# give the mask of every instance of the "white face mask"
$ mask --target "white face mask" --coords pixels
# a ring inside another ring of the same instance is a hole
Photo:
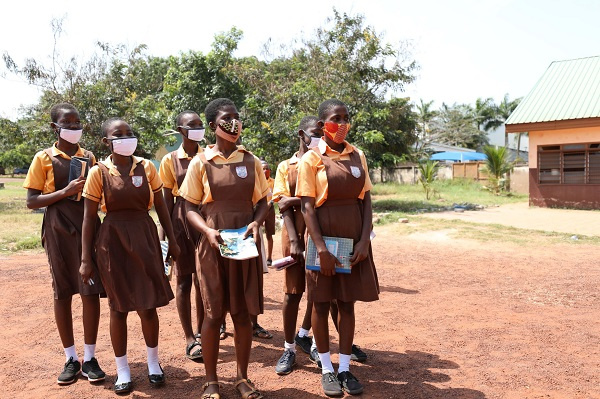
[[[310,149],[317,147],[321,139],[319,138],[321,137],[311,137],[311,139],[310,143],[306,146]]]
[[[206,129],[202,128],[200,129],[190,129],[188,130],[188,134],[187,136],[190,140],[198,142],[204,140],[205,130]]]
[[[72,144],[76,144],[80,141],[82,134],[82,129],[76,130],[64,129],[66,128],[59,127],[59,136],[64,140]]]
[[[126,156],[130,156],[136,151],[138,141],[136,137],[131,138],[112,139],[113,152],[119,155]]]

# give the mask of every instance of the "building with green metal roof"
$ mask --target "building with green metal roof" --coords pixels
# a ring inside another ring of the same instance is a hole
[[[600,209],[600,56],[553,62],[530,92],[521,102],[505,123],[506,133],[529,133],[529,182],[530,204],[538,206],[579,208],[584,209]]]

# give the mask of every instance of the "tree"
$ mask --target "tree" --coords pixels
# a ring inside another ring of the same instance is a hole
[[[512,170],[513,166],[511,162],[508,159],[507,147],[484,146],[483,151],[487,158],[485,163],[486,165],[486,172],[489,177],[489,184],[494,193],[497,195],[508,186],[508,181],[503,177]]]
[[[473,109],[468,105],[462,104],[456,104],[449,106],[444,103],[441,108],[437,117],[432,124],[432,138],[437,142],[454,146],[464,147],[473,149],[477,149],[484,145],[488,142],[487,134],[478,129],[476,120],[474,117]]]
[[[416,110],[417,132],[417,138],[412,156],[413,161],[419,162],[421,160],[429,157],[430,153],[428,146],[431,140],[431,135],[432,129],[431,125],[433,120],[437,117],[438,113],[437,111],[432,109],[433,101],[425,102],[420,98],[420,103],[415,106]]]
[[[433,194],[435,190],[434,190],[432,185],[437,176],[438,166],[438,161],[428,160],[424,162],[420,162],[418,168],[420,173],[419,180],[425,192],[426,198],[429,201],[431,194]]]
[[[485,131],[497,128],[503,125],[510,115],[516,108],[520,102],[521,98],[516,99],[511,101],[506,93],[502,101],[498,106],[494,105],[492,109],[492,116],[488,119],[486,121],[483,126]],[[505,133],[505,147],[508,147],[508,137]]]

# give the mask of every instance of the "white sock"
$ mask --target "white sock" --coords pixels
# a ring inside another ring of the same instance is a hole
[[[157,346],[153,348],[147,347],[147,357],[148,369],[149,375],[159,375],[163,374],[163,373],[160,367],[158,359],[158,344]]]
[[[322,374],[333,373],[334,373],[334,369],[331,361],[330,352],[325,352],[327,353],[319,353],[319,357],[322,365]]]
[[[298,336],[302,338],[303,337],[304,337],[308,336],[309,330],[307,330],[301,327],[298,332]]]
[[[295,353],[296,353],[296,344],[295,342],[291,343],[289,343],[286,341],[284,341],[284,349],[286,350],[290,350]]]
[[[311,348],[311,352],[315,349],[317,348],[316,342],[314,338],[313,336]]]
[[[74,362],[79,360],[76,352],[75,345],[73,345],[67,348],[64,348],[65,358],[66,356],[66,358],[67,363],[72,356]]]
[[[349,368],[351,355],[341,354],[340,352],[339,357],[339,362],[338,373],[346,371],[349,371]]]
[[[115,384],[121,384],[131,382],[130,368],[128,362],[127,355],[119,357],[115,357],[115,361],[117,369],[117,380]]]
[[[84,362],[86,362],[90,360],[95,357],[95,354],[96,344],[87,345],[89,344],[84,344]]]

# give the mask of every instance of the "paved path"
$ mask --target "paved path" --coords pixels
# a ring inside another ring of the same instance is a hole
[[[589,236],[600,236],[600,211],[573,210],[546,208],[530,207],[527,202],[519,203],[487,208],[480,211],[467,211],[460,213],[454,211],[423,214],[427,217],[443,219],[460,220],[477,223],[485,223],[505,225],[520,228],[547,231]]]

